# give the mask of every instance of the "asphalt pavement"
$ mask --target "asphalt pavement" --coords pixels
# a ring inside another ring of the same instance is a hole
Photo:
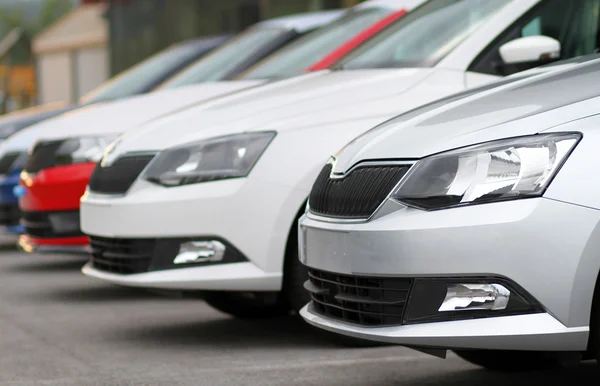
[[[164,297],[140,291],[106,285],[83,276],[79,270],[84,261],[80,258],[67,256],[27,255],[15,251],[12,240],[2,239],[0,246],[0,385],[253,385],[343,385],[392,386],[401,385],[462,386],[599,385],[600,369],[593,363],[585,363],[576,369],[545,372],[506,374],[484,371],[451,355],[443,360],[401,347],[347,348],[328,341],[296,317],[255,321],[237,320],[214,310],[200,301]]]

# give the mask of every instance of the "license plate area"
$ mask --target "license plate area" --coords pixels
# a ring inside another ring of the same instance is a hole
[[[342,231],[335,231],[313,228],[301,225],[299,239],[299,256],[302,263],[310,267],[330,271],[342,273],[349,273],[351,270],[351,256],[350,233]]]

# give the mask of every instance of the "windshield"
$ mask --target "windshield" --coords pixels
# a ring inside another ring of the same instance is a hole
[[[431,67],[435,65],[448,54],[490,17],[508,4],[514,0],[430,0],[395,23],[350,57],[341,65],[345,69],[386,68],[411,67]]]
[[[164,90],[197,83],[224,80],[223,78],[231,71],[250,58],[258,51],[262,48],[270,45],[289,32],[288,30],[280,28],[254,27],[240,35],[202,59],[193,64],[176,76],[161,86]]]
[[[164,80],[164,77],[168,75],[191,62],[199,56],[199,47],[195,44],[191,43],[177,46],[167,49],[158,53],[111,79],[82,97],[82,103],[93,103],[104,101],[114,100],[127,97],[145,92]]]
[[[281,78],[300,74],[316,62],[372,24],[393,12],[393,9],[374,7],[349,12],[343,17],[324,28],[310,33],[265,59],[238,78],[247,80]]]

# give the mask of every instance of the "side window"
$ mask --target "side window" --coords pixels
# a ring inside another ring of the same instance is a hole
[[[598,47],[600,0],[546,0],[532,11],[508,29],[481,54],[477,57],[468,70],[495,75],[507,75],[544,64],[543,62],[506,65],[502,60],[499,53],[499,49],[503,44],[522,37],[535,36],[547,36],[555,39],[561,43],[561,60],[594,53]]]

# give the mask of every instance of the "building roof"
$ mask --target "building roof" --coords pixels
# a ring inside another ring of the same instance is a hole
[[[108,24],[104,17],[107,5],[99,2],[98,4],[84,4],[74,9],[54,23],[35,37],[33,41],[33,50],[35,54],[45,53],[55,51],[63,51],[92,46],[103,46],[107,44],[108,36]]]

